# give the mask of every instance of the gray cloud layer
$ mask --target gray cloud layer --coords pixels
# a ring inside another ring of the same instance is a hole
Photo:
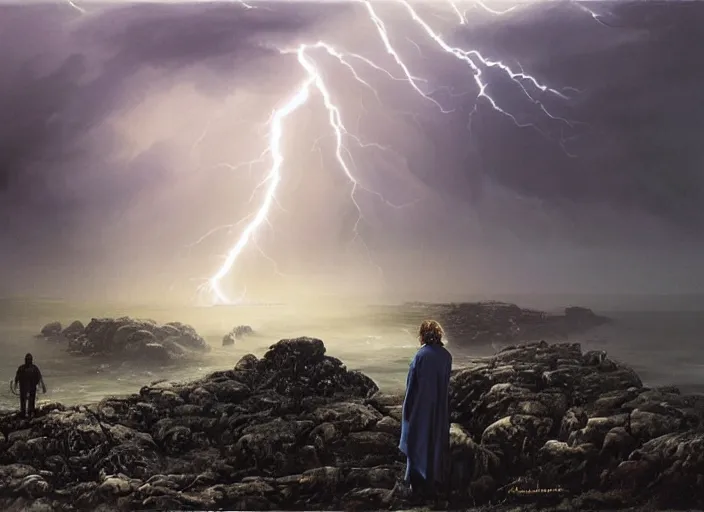
[[[540,98],[551,111],[574,122],[572,127],[548,119],[503,76],[491,74],[490,94],[502,97],[522,121],[536,122],[548,137],[530,129],[521,129],[480,102],[468,133],[467,122],[475,103],[469,71],[434,51],[394,6],[387,7],[397,43],[414,64],[414,71],[436,85],[451,84],[453,94],[439,90],[434,97],[457,111],[444,116],[395,82],[373,78],[393,118],[400,109],[418,116],[399,117],[416,132],[413,140],[403,131],[386,130],[375,115],[374,96],[353,88],[350,77],[336,73],[329,78],[345,93],[347,111],[364,103],[367,114],[359,117],[360,132],[392,145],[412,174],[436,199],[401,219],[377,207],[379,230],[366,233],[380,260],[403,257],[419,262],[396,265],[402,272],[423,265],[428,253],[409,254],[420,237],[447,248],[448,267],[460,272],[468,254],[481,250],[480,262],[494,262],[497,275],[517,274],[496,287],[511,290],[511,279],[525,287],[570,282],[562,287],[579,287],[590,281],[587,250],[601,251],[602,267],[636,269],[620,286],[639,290],[639,273],[668,268],[642,289],[670,289],[686,282],[697,288],[704,277],[687,266],[701,254],[702,200],[701,156],[697,137],[702,130],[697,97],[704,81],[695,53],[701,44],[704,9],[695,3],[665,6],[596,4],[609,28],[569,5],[540,6],[497,18],[483,16],[480,23],[444,32],[462,47],[475,47],[514,66],[516,62],[548,83],[577,88],[567,101],[541,94]],[[282,58],[268,43],[289,44],[330,34],[380,59],[384,55],[358,8],[344,5],[280,5],[250,11],[229,4],[117,6],[80,17],[66,6],[0,6],[0,119],[7,120],[0,128],[0,219],[0,262],[13,271],[3,283],[6,293],[61,293],[63,283],[93,273],[105,274],[100,288],[160,273],[182,276],[183,268],[166,266],[165,260],[222,218],[222,209],[209,214],[208,204],[228,204],[227,187],[246,188],[227,177],[214,191],[212,178],[198,180],[198,174],[174,175],[185,150],[173,140],[158,139],[126,158],[121,156],[125,133],[111,124],[150,103],[158,90],[191,83],[196,95],[217,100],[236,90],[261,97],[260,122],[280,97],[288,92],[301,72],[292,58]],[[355,217],[346,206],[325,229],[348,234]],[[360,155],[361,165],[378,169],[387,164],[389,177],[397,166]],[[399,184],[382,176],[375,185],[391,194]],[[278,232],[278,250],[301,242]],[[202,221],[196,225],[179,220],[185,207]],[[232,146],[246,146],[253,134],[240,133]],[[500,263],[496,255],[522,252],[526,255]],[[633,261],[633,251],[651,250],[642,261]],[[406,33],[422,45],[420,51],[402,37]],[[152,252],[154,257],[139,259],[135,253]],[[326,241],[331,246],[340,245],[342,236]],[[604,284],[614,279],[605,274],[596,280]],[[314,207],[300,219],[314,218]],[[585,273],[570,281],[579,267]],[[236,197],[247,199],[250,188]]]

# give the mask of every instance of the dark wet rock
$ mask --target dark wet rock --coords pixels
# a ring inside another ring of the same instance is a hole
[[[633,437],[626,426],[621,426],[610,429],[603,438],[602,449],[602,454],[617,460],[621,460],[626,459],[631,452],[639,445],[638,440]]]
[[[618,414],[607,417],[597,417],[589,418],[584,427],[571,432],[568,438],[568,446],[578,446],[584,444],[591,444],[601,447],[607,434],[613,429],[617,427],[625,427],[629,422],[629,414]]]
[[[585,427],[588,421],[588,416],[580,406],[568,409],[562,419],[560,425],[560,429],[557,434],[557,438],[564,441],[568,439],[571,434],[575,431]]]
[[[236,327],[231,331],[223,337],[222,344],[223,346],[227,346],[234,345],[235,341],[241,339],[246,336],[254,333],[253,329],[247,325],[241,325]]]
[[[60,335],[62,330],[62,326],[60,322],[55,321],[47,324],[41,329],[40,334],[45,337],[52,337]]]
[[[385,414],[388,414],[390,410],[403,404],[404,398],[404,394],[389,394],[379,391],[372,396],[367,402],[375,408]]]
[[[398,449],[403,396],[381,393],[371,380],[327,355],[323,342],[312,337],[281,340],[261,358],[246,354],[235,366],[187,383],[157,381],[124,398],[109,398],[88,406],[64,407],[59,404],[42,405],[33,421],[13,415],[0,416],[0,510],[160,510],[401,509],[413,506],[398,489],[405,470],[405,459]],[[630,507],[635,510],[649,503],[660,507],[701,508],[704,504],[704,428],[704,399],[681,394],[676,388],[645,389],[634,371],[602,354],[583,354],[579,344],[542,342],[510,346],[493,356],[452,372],[449,476],[451,509],[505,501],[533,510],[550,503],[565,510]],[[179,323],[160,326],[149,321],[120,324],[99,321],[85,328],[99,346],[107,338],[124,347],[145,341],[145,345],[193,333]]]
[[[583,307],[574,306],[565,308],[564,312],[564,316],[566,324],[575,330],[582,330],[605,323],[603,318],[595,314],[591,309]]]
[[[66,341],[66,337],[62,336],[62,324],[56,320],[45,325],[35,337],[45,339],[57,343],[62,343]]]
[[[85,328],[78,322],[74,322],[63,332],[70,331],[62,336],[68,339],[68,349],[70,353],[94,356],[98,355],[118,359],[162,363],[185,358],[192,354],[207,352],[210,348],[203,338],[199,336],[191,326],[176,322],[160,325],[153,321],[123,317],[115,318],[92,319]]]
[[[80,336],[85,331],[85,327],[81,321],[75,320],[61,332],[62,336],[67,339],[74,339]]]
[[[537,451],[549,438],[553,424],[553,420],[549,418],[529,415],[517,415],[507,416],[493,423],[486,428],[481,437],[481,444],[499,457],[507,473],[517,474],[530,467],[533,462],[533,456]]]
[[[475,442],[466,430],[460,424],[452,424],[450,430],[450,438],[451,460],[450,476],[451,488],[456,489],[462,498],[471,496],[487,502],[491,498],[495,489],[495,482],[501,477],[500,470],[500,460],[498,456],[488,449]],[[482,494],[477,487],[486,486],[488,490]]]
[[[399,421],[391,417],[387,416],[381,419],[376,423],[375,428],[376,431],[385,432],[400,437],[401,429],[401,425]]]
[[[599,469],[597,464],[599,449],[597,445],[589,443],[580,444],[575,446],[556,440],[550,440],[539,449],[535,473],[540,488],[553,488],[558,487],[570,490],[589,489],[598,483]]]
[[[357,371],[347,371],[342,362],[338,359],[325,355],[326,350],[322,340],[304,337],[282,340],[271,347],[258,363],[253,386],[259,390],[272,390],[279,394],[287,396],[295,400],[309,394],[325,396],[333,396],[337,394],[368,397],[378,391],[377,385],[368,377]]]
[[[602,350],[600,351],[592,351],[586,352],[583,356],[583,364],[590,366],[600,366],[604,364],[607,358],[607,352]]]

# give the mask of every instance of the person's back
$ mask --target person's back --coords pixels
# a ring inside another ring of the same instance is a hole
[[[20,390],[23,389],[29,390],[30,389],[35,388],[39,385],[41,378],[41,373],[38,367],[34,363],[27,364],[25,363],[18,368],[17,372],[19,376],[19,384]]]
[[[25,355],[25,363],[18,368],[14,381],[16,387],[19,385],[20,407],[20,414],[24,417],[28,411],[31,416],[35,411],[36,387],[41,384],[43,393],[46,393],[46,389],[41,372],[37,366],[33,362],[33,358],[31,354]]]
[[[448,464],[449,446],[449,387],[452,365],[452,356],[441,343],[442,330],[437,322],[428,321],[421,324],[420,335],[422,346],[416,354],[410,367],[407,382],[407,389],[403,407],[402,433],[399,446],[408,459],[408,465],[406,479],[416,493],[426,491],[433,494],[436,483],[444,484]]]

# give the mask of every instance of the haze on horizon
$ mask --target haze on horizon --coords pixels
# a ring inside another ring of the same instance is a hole
[[[550,111],[573,122],[570,128],[550,120],[498,75],[490,77],[491,91],[524,121],[536,123],[546,134],[520,127],[481,104],[467,127],[477,97],[468,68],[438,51],[391,1],[381,8],[399,50],[415,75],[428,80],[451,113],[443,113],[404,84],[366,67],[359,68],[378,95],[353,80],[341,64],[321,54],[319,61],[349,130],[367,143],[381,143],[388,151],[347,142],[361,183],[404,208],[390,207],[368,192],[357,196],[365,214],[359,229],[372,257],[352,232],[358,215],[349,198],[350,184],[331,157],[333,148],[319,97],[286,120],[285,165],[277,202],[256,241],[245,252],[229,282],[234,292],[246,288],[249,299],[292,302],[323,297],[361,297],[440,300],[464,295],[542,293],[704,293],[704,228],[700,101],[704,72],[694,66],[703,45],[704,4],[589,3],[589,7],[604,14],[605,26],[569,3],[539,3],[498,16],[472,8],[468,25],[459,25],[449,9],[436,3],[425,8],[436,29],[455,44],[516,65],[553,87],[579,89],[567,101],[540,96]],[[82,15],[64,3],[20,6],[0,4],[0,118],[12,120],[0,126],[0,296],[61,297],[80,300],[193,301],[197,286],[214,272],[243,225],[217,232],[196,246],[192,244],[215,227],[236,223],[255,209],[261,196],[250,197],[269,167],[268,158],[249,169],[231,167],[257,158],[265,148],[266,120],[304,77],[294,58],[270,49],[323,39],[376,60],[400,77],[358,4],[275,4],[266,9],[246,9],[237,4],[119,5],[97,7]]]

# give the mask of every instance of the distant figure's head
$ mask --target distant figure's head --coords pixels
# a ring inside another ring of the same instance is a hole
[[[421,323],[419,330],[419,340],[422,345],[443,345],[442,339],[444,334],[444,331],[438,322],[434,320],[426,320]]]
[[[25,364],[29,365],[33,363],[33,357],[31,353],[27,353],[25,356]]]

